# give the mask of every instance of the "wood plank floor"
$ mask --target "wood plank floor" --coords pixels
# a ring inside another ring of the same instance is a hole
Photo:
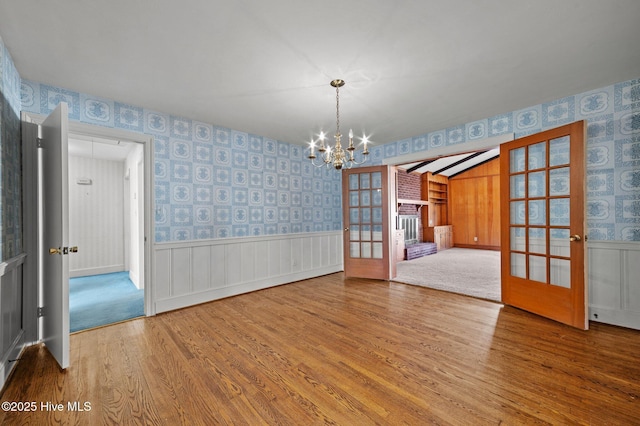
[[[335,274],[71,335],[71,366],[62,373],[43,346],[30,347],[24,354],[2,395],[1,401],[35,401],[39,408],[34,412],[0,412],[0,424],[146,424],[240,424],[306,425],[315,424],[357,425],[490,424],[640,424],[640,332],[596,323],[586,333],[500,304],[409,285],[356,279],[344,280],[342,274]],[[90,411],[69,411],[68,402],[90,403]],[[64,405],[63,411],[47,411],[40,405],[47,402]]]

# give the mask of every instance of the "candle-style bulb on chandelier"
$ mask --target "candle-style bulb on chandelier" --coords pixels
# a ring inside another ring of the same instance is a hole
[[[310,153],[308,157],[314,166],[319,167],[332,165],[337,170],[341,170],[343,167],[350,168],[355,164],[357,165],[366,162],[369,153],[367,145],[369,140],[364,135],[362,139],[363,147],[362,155],[364,159],[359,162],[355,160],[354,154],[356,149],[353,143],[353,131],[349,130],[349,143],[346,151],[342,148],[340,128],[339,99],[339,88],[345,85],[345,81],[341,79],[336,79],[330,82],[330,85],[336,89],[336,124],[335,143],[333,147],[325,143],[325,135],[322,131],[319,136],[319,146],[316,141],[312,139],[309,145],[310,149]],[[320,164],[314,163],[317,157],[315,153],[316,147],[320,157],[324,161]]]

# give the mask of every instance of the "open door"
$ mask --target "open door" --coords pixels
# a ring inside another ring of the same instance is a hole
[[[390,199],[396,193],[390,194],[389,188],[394,188],[395,173],[390,173],[390,166],[374,166],[343,170],[342,180],[344,237],[344,269],[346,277],[353,277],[389,280],[395,276],[395,261],[391,258],[390,247],[390,207],[395,201]]]
[[[42,141],[41,145],[42,171],[41,184],[42,220],[42,271],[43,301],[42,338],[45,345],[63,370],[69,366],[69,270],[68,253],[73,250],[69,249],[68,234],[69,227],[68,216],[68,107],[66,103],[60,103],[41,125]]]
[[[585,219],[585,121],[575,123],[502,144],[500,152],[501,164],[501,221],[502,299],[505,304],[511,305],[581,329],[588,329],[585,254],[586,250]]]

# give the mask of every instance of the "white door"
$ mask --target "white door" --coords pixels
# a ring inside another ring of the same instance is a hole
[[[43,309],[42,332],[43,342],[63,370],[69,366],[69,291],[68,232],[69,228],[68,213],[68,109],[67,103],[61,103],[41,125],[42,133],[41,157],[42,161],[42,238],[42,257],[43,271],[42,277],[43,295],[42,305]]]

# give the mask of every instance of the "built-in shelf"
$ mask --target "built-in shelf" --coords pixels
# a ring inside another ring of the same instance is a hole
[[[421,175],[421,198],[429,201],[428,208],[421,211],[423,228],[423,235],[424,241],[432,242],[436,242],[436,238],[434,227],[449,225],[448,210],[448,177],[440,175],[433,175],[430,171]],[[438,246],[448,246],[444,242]]]

